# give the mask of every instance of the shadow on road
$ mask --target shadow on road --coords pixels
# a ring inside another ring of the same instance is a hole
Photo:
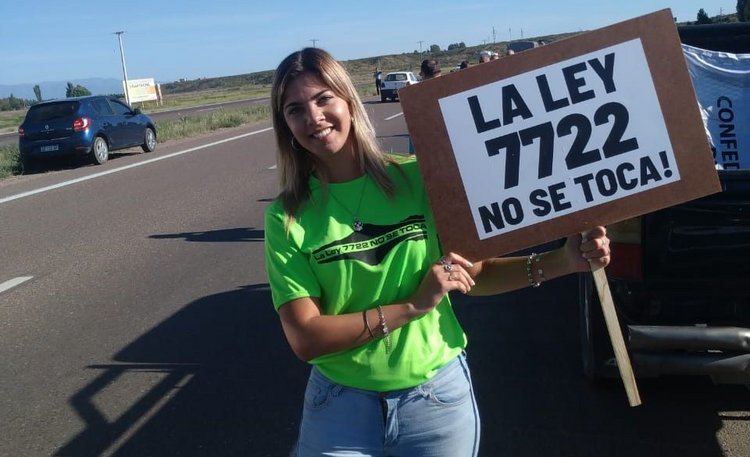
[[[182,239],[193,242],[226,242],[249,241],[256,241],[260,242],[264,241],[264,230],[252,228],[233,228],[231,229],[225,229],[209,231],[195,232],[189,232],[151,235],[149,238],[158,239]]]
[[[257,284],[205,297],[188,305],[114,355],[114,363],[88,366],[100,374],[69,401],[86,428],[55,452],[59,456],[286,456],[295,441],[308,367],[294,357],[284,337],[266,284]],[[739,457],[745,454],[724,452],[716,437],[723,425],[749,420],[750,391],[738,386],[713,387],[706,379],[672,378],[638,381],[644,406],[630,409],[620,381],[594,388],[585,381],[581,371],[574,277],[544,283],[543,287],[486,298],[454,297],[459,318],[469,336],[468,358],[471,365],[482,421],[481,457],[511,456],[518,457]],[[206,240],[203,235],[181,234],[187,239]],[[112,396],[111,389],[127,389],[123,395]]]
[[[117,353],[112,364],[93,365],[88,368],[102,373],[71,399],[72,406],[85,424],[85,429],[55,453],[60,456],[98,456],[103,454],[125,456],[286,456],[296,437],[303,392],[308,371],[307,366],[294,357],[285,339],[271,301],[269,288],[265,283],[205,297],[190,304]],[[114,414],[97,399],[106,397],[108,388],[117,383],[124,385],[135,382],[145,384],[141,394]]]
[[[713,386],[708,379],[679,377],[638,380],[643,406],[630,408],[620,379],[593,386],[583,377],[575,296],[576,278],[572,276],[545,283],[539,289],[526,289],[497,297],[477,298],[456,296],[454,300],[459,318],[469,337],[468,358],[472,370],[482,421],[481,456],[548,457],[738,457],[746,455],[737,450],[725,453],[717,438],[717,432],[729,422],[750,420],[750,391],[743,386]],[[734,442],[745,443],[743,450],[748,450],[747,437],[735,436]]]

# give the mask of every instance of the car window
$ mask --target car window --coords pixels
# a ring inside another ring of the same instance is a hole
[[[99,98],[91,101],[91,105],[97,114],[105,116],[109,115],[113,115],[114,113],[108,102],[104,98]]]
[[[48,103],[40,105],[35,105],[30,108],[25,119],[35,121],[44,121],[68,117],[74,115],[81,104],[77,101],[63,101],[65,102],[53,103]]]
[[[403,81],[407,80],[407,75],[403,73],[398,73],[394,74],[390,74],[386,76],[386,81]]]
[[[112,108],[117,115],[124,115],[129,114],[131,113],[131,109],[126,105],[122,103],[115,100],[109,100],[109,102],[112,107]]]

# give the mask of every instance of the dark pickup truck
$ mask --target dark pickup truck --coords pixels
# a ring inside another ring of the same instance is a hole
[[[750,384],[750,169],[726,169],[718,171],[723,191],[719,193],[609,226],[613,255],[612,263],[607,269],[608,281],[636,376],[641,378],[663,375],[708,375],[717,383]],[[619,376],[596,292],[592,288],[592,274],[581,274],[579,295],[584,372],[591,379]],[[678,27],[682,43],[703,49],[741,54],[750,52],[750,23]],[[750,154],[750,144],[738,144],[741,154]],[[744,103],[750,98],[750,86],[745,84]],[[735,119],[737,125],[750,123],[750,119]]]

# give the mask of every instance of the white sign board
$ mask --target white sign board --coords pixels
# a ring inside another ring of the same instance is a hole
[[[484,239],[648,190],[680,179],[669,137],[640,39],[629,41],[440,99],[439,103],[471,210],[479,239]]]
[[[145,79],[133,79],[127,81],[129,103],[142,102],[147,101],[158,100],[155,82],[153,78],[147,78]]]

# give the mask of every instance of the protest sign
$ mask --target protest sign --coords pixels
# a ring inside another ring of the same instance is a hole
[[[497,256],[649,212],[721,190],[671,11],[664,10],[480,65],[402,89],[398,94],[432,206],[444,250],[458,252],[473,260]],[[593,275],[620,373],[631,407],[642,404],[603,268],[593,270]]]
[[[504,254],[703,196],[721,190],[671,12],[664,10],[473,67],[402,89],[398,94],[431,201],[438,228],[445,251],[457,251],[473,260]]]

